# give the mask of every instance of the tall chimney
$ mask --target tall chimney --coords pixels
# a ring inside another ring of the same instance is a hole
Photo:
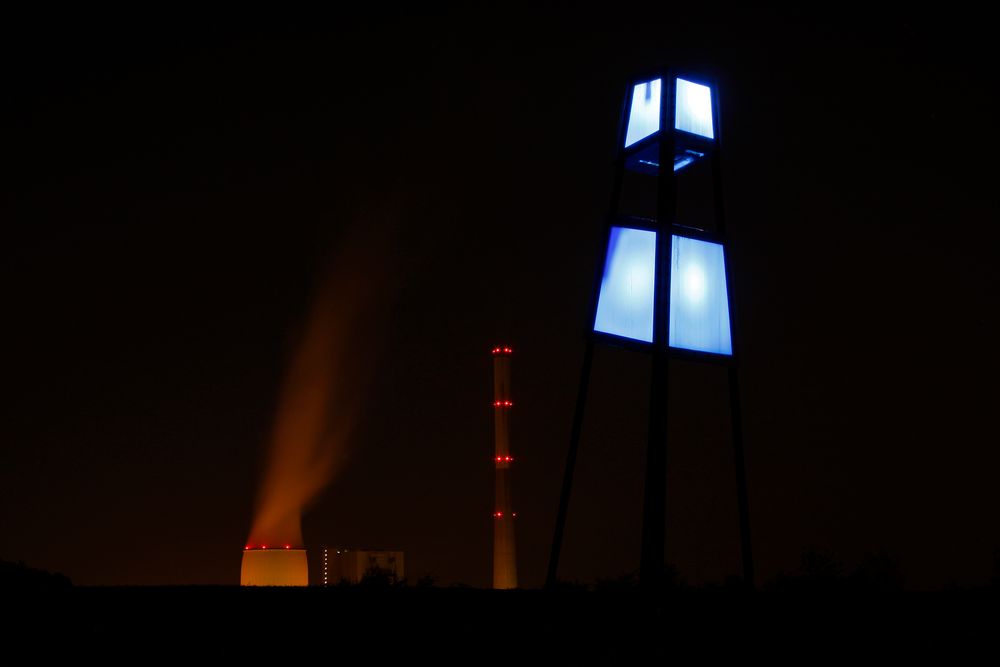
[[[515,551],[514,519],[516,515],[512,510],[510,487],[510,471],[513,460],[510,452],[509,433],[509,417],[512,406],[510,368],[512,348],[500,345],[492,350],[494,371],[495,462],[495,489],[493,582],[493,589],[511,589],[517,587],[517,576]]]

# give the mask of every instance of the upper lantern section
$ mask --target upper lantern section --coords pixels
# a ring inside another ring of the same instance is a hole
[[[714,131],[711,87],[677,78],[676,85],[675,129],[687,132],[710,139],[714,139]]]
[[[676,146],[672,170],[678,171],[703,157],[714,143],[717,135],[713,91],[710,86],[678,77],[652,79],[635,84],[629,101],[623,146],[626,156],[626,164],[630,170],[649,173],[658,171],[660,156],[656,141],[643,141],[660,133],[663,122],[673,122],[673,128],[676,132]],[[663,111],[663,100],[674,106]]]
[[[638,84],[634,88],[630,107],[628,124],[624,147],[628,147],[658,131],[660,127],[661,79],[657,79]]]

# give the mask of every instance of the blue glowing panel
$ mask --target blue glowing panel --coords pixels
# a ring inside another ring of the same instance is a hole
[[[612,227],[598,301],[594,329],[596,331],[648,342],[653,341],[654,291],[656,242],[656,232],[620,227]]]
[[[725,355],[732,355],[731,331],[723,245],[674,235],[672,238],[668,343],[671,347]]]
[[[661,79],[657,79],[636,85],[634,88],[627,129],[625,143],[626,148],[646,137],[658,131],[660,126]]]
[[[702,136],[710,139],[714,139],[711,89],[707,86],[691,82],[678,78],[676,82],[676,108],[675,129]]]

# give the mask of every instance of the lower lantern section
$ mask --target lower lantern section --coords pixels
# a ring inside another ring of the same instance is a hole
[[[649,343],[654,342],[654,314],[658,303],[668,305],[668,345],[672,348],[728,356],[733,354],[725,256],[725,249],[720,243],[673,234],[671,240],[669,263],[669,298],[656,297],[656,231],[614,226],[610,231],[607,254],[597,304],[594,331]]]
[[[724,252],[722,244],[675,235],[672,239],[669,311],[669,347],[729,356],[733,354]]]
[[[595,331],[611,334],[649,343],[653,342],[654,324],[656,249],[656,232],[615,226],[611,227],[606,261],[601,283],[594,326]]]
[[[265,548],[248,548],[243,551],[241,574],[241,586],[308,586],[308,566],[306,550],[297,548]]]

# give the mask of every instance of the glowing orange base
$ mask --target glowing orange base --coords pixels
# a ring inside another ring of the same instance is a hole
[[[243,552],[241,572],[241,586],[308,586],[308,566],[306,549],[248,549]]]

